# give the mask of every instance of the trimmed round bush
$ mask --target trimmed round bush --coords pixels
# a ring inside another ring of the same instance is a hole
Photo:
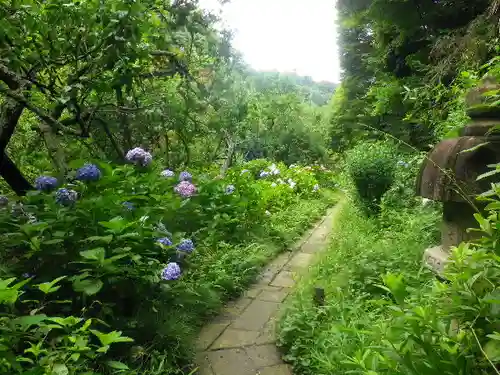
[[[394,181],[397,164],[395,148],[390,142],[373,142],[371,143],[360,143],[347,152],[346,160],[348,171],[355,185],[359,198],[360,202],[365,210],[369,214],[375,214],[379,212],[379,205],[382,197],[390,188]]]

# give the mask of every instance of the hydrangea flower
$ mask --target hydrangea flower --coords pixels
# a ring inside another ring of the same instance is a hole
[[[161,176],[167,178],[169,178],[175,176],[175,173],[172,171],[168,169],[165,169],[165,170],[161,172]]]
[[[269,172],[265,171],[261,171],[259,176],[261,177],[259,178],[264,178],[269,176],[270,174]]]
[[[270,174],[274,175],[278,175],[280,172],[280,171],[275,164],[273,164],[269,167],[270,171]]]
[[[181,271],[180,267],[177,263],[173,262],[169,263],[168,263],[166,267],[162,270],[161,274],[161,278],[166,281],[177,280],[181,275]]]
[[[126,201],[121,204],[129,211],[131,211],[135,210],[135,206],[132,202]]]
[[[313,192],[315,192],[319,191],[320,188],[318,184],[315,184],[313,187]]]
[[[242,175],[246,173],[251,172],[249,170],[245,169],[241,171],[240,175]]]
[[[76,179],[82,181],[96,181],[100,179],[101,177],[101,172],[99,168],[95,165],[93,164],[85,164],[85,165],[77,170],[76,175]]]
[[[235,190],[235,186],[231,184],[227,186],[225,190],[225,193],[229,195],[230,194],[232,194]]]
[[[270,216],[271,214],[271,212],[267,210],[266,209],[265,214],[266,216]]]
[[[297,165],[295,164],[291,164],[289,167],[289,169],[292,169],[297,168]]]
[[[292,179],[288,179],[288,183],[291,188],[294,189],[294,188],[296,185],[296,184]]]
[[[58,184],[58,180],[54,177],[48,176],[39,176],[35,181],[35,186],[37,190],[44,191],[50,191],[56,188]]]
[[[184,239],[177,245],[177,249],[184,252],[191,253],[195,248],[193,243],[192,240],[188,239]]]
[[[64,188],[60,188],[56,193],[56,202],[63,205],[69,205],[73,203],[77,200],[78,195],[76,191]]]
[[[271,185],[271,187],[277,187],[277,185],[274,181]]]
[[[192,176],[189,172],[185,171],[184,171],[180,173],[179,177],[179,181],[187,181],[191,182],[192,180]]]
[[[404,166],[402,167],[408,168],[409,164],[405,162],[400,160],[400,161],[397,162],[398,167],[399,166]]]
[[[196,186],[191,183],[188,181],[181,181],[173,190],[184,198],[187,198],[193,196],[196,192],[197,191]]]
[[[164,238],[158,238],[156,242],[162,245],[166,246],[170,246],[172,245],[172,241],[167,237],[162,237]]]
[[[0,196],[0,207],[6,207],[8,205],[9,201],[9,199],[5,196]]]
[[[152,156],[150,153],[139,147],[137,147],[128,151],[126,155],[126,160],[133,163],[137,165],[140,165],[144,167],[148,166],[152,161]]]

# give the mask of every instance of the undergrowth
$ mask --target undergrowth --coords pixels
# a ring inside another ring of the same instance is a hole
[[[279,342],[286,353],[286,360],[292,363],[297,374],[325,375],[330,374],[347,373],[355,369],[350,360],[363,350],[379,343],[370,330],[376,325],[390,318],[384,306],[375,301],[381,298],[390,298],[390,294],[380,286],[383,282],[381,276],[387,273],[404,273],[410,286],[422,287],[433,279],[430,272],[421,268],[421,256],[423,249],[437,240],[436,215],[434,208],[418,206],[411,211],[404,211],[399,214],[407,216],[392,227],[383,229],[378,220],[366,218],[353,201],[347,199],[342,204],[341,212],[337,216],[329,247],[318,263],[310,271],[307,278],[300,283],[279,326]],[[326,296],[324,306],[318,305],[314,302],[315,288],[323,288]]]

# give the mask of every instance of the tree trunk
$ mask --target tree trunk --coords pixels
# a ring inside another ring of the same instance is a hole
[[[38,126],[48,151],[49,155],[56,170],[57,170],[59,179],[63,180],[65,176],[67,170],[67,166],[65,160],[65,156],[64,149],[61,145],[53,131],[52,127],[44,122],[40,122]]]
[[[0,156],[0,174],[4,179],[7,183],[18,196],[24,196],[28,191],[33,189],[32,185],[27,181],[20,171],[8,156],[4,152]]]

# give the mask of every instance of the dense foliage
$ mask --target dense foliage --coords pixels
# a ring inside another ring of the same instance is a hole
[[[339,40],[343,73],[342,82],[332,99],[330,116],[332,147],[337,150],[343,150],[358,140],[381,137],[381,132],[385,132],[419,149],[426,149],[428,145],[445,136],[453,134],[469,120],[464,111],[464,93],[476,84],[485,72],[497,73],[497,67],[499,9],[497,1],[483,0],[479,1],[447,0],[416,2],[401,0],[379,0],[375,1],[357,0],[339,0],[337,4],[339,27]]]
[[[280,324],[280,343],[296,374],[331,374],[342,373],[372,375],[379,374],[498,374],[500,360],[498,278],[499,201],[498,164],[489,165],[494,170],[483,175],[494,176],[490,189],[479,197],[486,205],[484,212],[474,214],[481,234],[475,242],[461,244],[453,249],[449,264],[441,280],[422,265],[422,251],[439,243],[439,225],[441,210],[438,203],[415,197],[415,179],[424,156],[421,151],[445,137],[455,136],[470,119],[468,114],[481,113],[489,119],[498,117],[499,41],[498,26],[500,3],[496,1],[438,1],[416,2],[400,0],[354,1],[338,0],[340,41],[343,79],[330,104],[331,147],[345,157],[346,175],[342,183],[348,193],[331,236],[331,248],[298,287]],[[315,297],[315,288],[325,289],[325,302],[320,304]],[[486,85],[470,91],[484,77]],[[366,216],[367,205],[372,216]]]
[[[0,184],[0,374],[91,375],[95,374],[192,374],[193,344],[199,326],[228,299],[237,296],[256,275],[260,267],[278,253],[287,249],[332,201],[328,188],[334,187],[334,174],[323,165],[328,159],[325,105],[336,86],[312,82],[309,78],[251,71],[231,45],[231,33],[218,30],[215,16],[199,8],[196,1],[0,0],[0,174],[3,178]]]
[[[135,147],[125,155],[131,165],[114,166],[104,163],[79,165],[71,182],[62,185],[55,177],[42,176],[37,179],[37,190],[21,200],[10,204],[4,199],[0,214],[2,331],[2,373],[20,373],[79,374],[123,372],[132,374],[152,372],[177,373],[190,364],[191,339],[201,321],[220,306],[221,301],[235,295],[250,281],[264,261],[285,248],[322,212],[328,203],[323,199],[315,177],[316,172],[300,167],[289,169],[284,164],[270,164],[263,159],[229,170],[226,179],[198,171],[176,173],[159,169],[151,154]]]

